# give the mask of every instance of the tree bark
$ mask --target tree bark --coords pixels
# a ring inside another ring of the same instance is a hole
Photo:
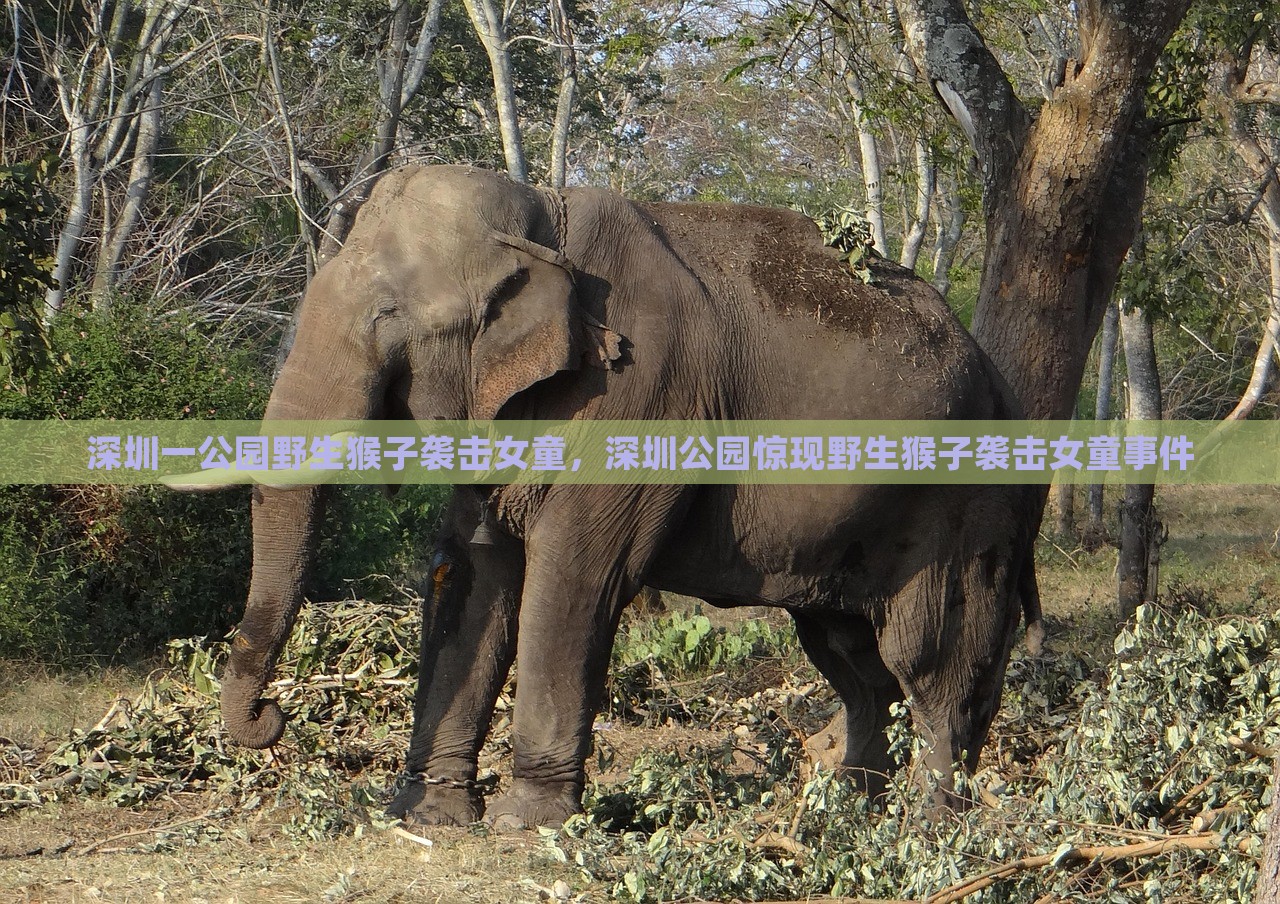
[[[1115,301],[1110,300],[1105,311],[1099,343],[1098,383],[1094,417],[1098,421],[1110,420],[1111,415],[1112,388],[1119,329],[1119,309]],[[1096,549],[1106,541],[1106,531],[1104,523],[1104,488],[1102,484],[1093,484],[1088,487],[1088,511],[1084,536],[1086,548]]]
[[[1272,787],[1273,799],[1270,812],[1269,825],[1264,846],[1264,853],[1253,904],[1280,904],[1280,756],[1277,756],[1273,770]]]
[[[464,4],[490,61],[500,131],[508,173],[515,182],[528,182],[527,166],[516,102],[514,76],[512,70],[503,12],[493,0],[464,0]]]
[[[1072,410],[1089,349],[1120,266],[1136,231],[1145,184],[1147,137],[1142,119],[1143,99],[1156,59],[1185,13],[1189,0],[1163,0],[1129,5],[1106,0],[1088,0],[1080,6],[1081,53],[1034,122],[958,0],[903,0],[900,9],[911,53],[975,148],[982,173],[987,254],[972,332],[1018,393],[1028,418],[1066,418]]]
[[[844,65],[843,78],[848,95],[852,121],[857,135],[861,168],[866,196],[865,215],[870,225],[874,249],[882,255],[887,255],[887,236],[884,220],[884,207],[882,181],[882,171],[877,144],[865,112],[865,95],[860,82],[847,61]]]
[[[1154,511],[1154,484],[1126,484],[1121,509],[1121,539],[1117,570],[1117,615],[1120,622],[1128,620],[1142,603],[1154,600],[1158,589],[1158,569],[1163,528]],[[1162,412],[1161,387],[1156,361],[1151,322],[1142,309],[1135,308],[1121,315],[1121,326],[1129,384],[1129,420],[1160,421]]]
[[[916,174],[915,203],[914,216],[904,239],[903,246],[899,261],[902,266],[914,270],[923,244],[927,229],[931,203],[935,185],[935,171],[929,147],[924,140],[918,138],[915,142]]]
[[[108,230],[104,215],[104,234],[101,240],[102,252],[92,288],[95,309],[104,310],[108,308],[126,246],[141,219],[142,210],[150,194],[154,173],[155,156],[161,132],[161,112],[164,94],[164,78],[155,78],[152,83],[145,103],[140,111],[131,167],[123,208],[117,221]]]
[[[1060,537],[1073,538],[1075,533],[1074,498],[1074,484],[1065,481],[1055,484],[1055,497],[1056,519],[1055,532]]]
[[[954,180],[948,177],[939,183],[938,199],[940,210],[937,222],[937,233],[933,256],[933,272],[932,285],[945,298],[949,292],[951,283],[949,273],[954,261],[967,217],[962,200]]]
[[[46,291],[45,308],[45,321],[47,326],[61,312],[70,286],[77,252],[83,240],[92,204],[92,197],[96,176],[92,162],[87,153],[78,150],[73,126],[71,143],[75,185],[66,220],[59,234],[55,248],[52,286]]]
[[[561,80],[556,107],[551,148],[550,183],[554,188],[562,188],[566,185],[568,146],[574,99],[577,85],[577,60],[571,21],[564,0],[551,0],[550,9],[553,32],[558,44],[558,60],[561,73]]]

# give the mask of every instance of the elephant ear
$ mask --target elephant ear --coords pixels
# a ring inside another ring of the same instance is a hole
[[[493,419],[511,397],[560,371],[580,368],[584,363],[608,370],[622,358],[622,337],[586,315],[577,302],[572,263],[560,253],[517,236],[501,234],[493,236],[506,260],[491,280],[484,306],[483,320],[472,350],[474,417],[480,420]]]

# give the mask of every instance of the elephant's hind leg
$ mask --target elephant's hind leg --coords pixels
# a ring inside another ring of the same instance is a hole
[[[898,681],[880,659],[873,626],[862,617],[843,615],[812,615],[793,612],[798,637],[805,651],[818,669],[834,687],[844,706],[830,724],[805,744],[810,754],[825,764],[841,766],[873,797],[885,790],[887,775],[893,766],[889,753],[886,729],[891,720],[890,704],[904,699]],[[838,761],[827,755],[839,751]]]
[[[941,777],[934,802],[953,807],[968,803],[955,795],[952,781],[953,767],[957,762],[971,772],[975,769],[997,711],[1012,640],[1020,616],[1015,575],[1008,557],[992,548],[959,564],[932,568],[891,604],[881,639],[882,656],[912,700],[912,717],[928,746],[923,765]]]
[[[483,798],[475,787],[479,755],[500,692],[514,659],[520,591],[525,563],[521,543],[495,534],[484,544],[468,543],[478,519],[457,514],[439,544],[429,577],[432,585],[424,604],[424,620],[418,689],[414,709],[414,726],[405,765],[409,780],[388,809],[389,814],[424,824],[471,824],[483,816]]]

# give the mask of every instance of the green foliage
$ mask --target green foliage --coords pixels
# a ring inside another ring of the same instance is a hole
[[[122,299],[114,305],[110,314],[66,314],[55,320],[49,340],[64,364],[59,373],[22,397],[0,397],[0,417],[19,419],[57,418],[250,419],[260,417],[270,388],[270,378],[262,362],[252,355],[229,346],[216,334],[175,312],[165,313]]]
[[[252,555],[248,497],[244,488],[213,494],[182,494],[161,487],[0,487],[0,656],[61,660],[80,654],[144,653],[172,637],[225,629],[235,622],[246,598]],[[231,346],[220,336],[174,314],[163,315],[122,301],[108,315],[64,316],[56,321],[50,340],[65,364],[25,394],[0,394],[0,418],[52,418],[257,419],[269,394],[270,376],[260,358]],[[445,487],[407,487],[393,505],[375,488],[345,488],[333,497],[319,547],[314,595],[333,598],[348,593],[348,581],[376,573],[407,574],[426,554],[443,506]]]
[[[1144,223],[1142,240],[1136,254],[1131,254],[1121,272],[1117,294],[1128,305],[1141,308],[1154,318],[1170,319],[1203,318],[1212,302],[1212,294],[1199,267],[1183,246],[1183,225],[1172,218],[1149,216]]]
[[[204,631],[231,623],[245,594],[251,541],[245,494],[182,495],[160,488],[12,486],[0,489],[0,656],[42,656],[56,660],[86,652],[110,654],[148,649],[172,636]],[[261,414],[270,380],[250,355],[227,348],[194,324],[122,304],[114,316],[63,316],[55,323],[49,341],[65,364],[23,394],[0,395],[0,417],[21,419],[148,418],[253,418]]]
[[[672,611],[652,619],[634,620],[620,632],[615,645],[614,662],[623,668],[648,660],[666,674],[680,677],[703,676],[719,669],[737,667],[752,659],[788,656],[798,651],[793,631],[775,629],[767,620],[747,619],[733,629],[714,627],[698,605],[688,614]]]
[[[0,167],[0,388],[20,390],[26,388],[48,356],[48,343],[42,328],[44,290],[53,286],[50,232],[54,203],[47,187],[57,168],[58,156],[50,154],[33,162]]]
[[[386,576],[396,579],[414,578],[429,556],[451,488],[433,485],[408,485],[400,488],[394,499],[389,500],[381,487],[337,487],[327,506],[327,516],[321,531],[314,570],[312,595],[319,599],[353,595],[379,600],[386,589]]]
[[[553,841],[552,857],[575,865],[585,881],[605,883],[619,900],[754,900],[830,895],[919,900],[967,876],[1028,855],[1060,853],[1053,868],[1016,873],[992,889],[986,901],[1029,902],[1049,893],[1065,901],[1235,903],[1250,899],[1269,799],[1270,763],[1242,756],[1227,740],[1236,734],[1273,744],[1280,736],[1280,660],[1274,652],[1280,616],[1212,618],[1191,607],[1178,613],[1146,605],[1116,641],[1117,658],[1103,675],[1073,656],[1013,660],[989,766],[966,786],[997,804],[922,820],[926,789],[899,772],[886,803],[872,808],[865,797],[825,773],[805,780],[794,755],[797,738],[781,730],[786,714],[759,721],[764,750],[745,748],[756,768],[745,770],[740,742],[696,749],[687,755],[656,753],[640,758],[620,786],[593,789],[585,817],[575,818]],[[1196,813],[1233,807],[1217,827],[1223,841],[1207,852],[1176,851],[1106,867],[1073,861],[1073,848],[1186,834]],[[920,743],[901,719],[890,732],[900,762]],[[738,719],[760,710],[753,701],[739,701]]]
[[[853,207],[841,207],[813,218],[823,237],[824,243],[838,251],[841,260],[846,262],[851,272],[867,284],[873,284],[873,276],[868,266],[869,261],[875,256],[874,245],[870,222]]]

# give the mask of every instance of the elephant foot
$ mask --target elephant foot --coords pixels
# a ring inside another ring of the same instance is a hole
[[[509,790],[496,799],[488,810],[485,821],[495,829],[501,831],[517,831],[542,826],[559,828],[570,815],[581,812],[581,789],[575,784],[558,783],[550,786],[519,779],[515,779]]]
[[[467,826],[479,821],[484,812],[483,796],[468,789],[425,784],[417,782],[408,784],[399,792],[386,811],[389,816],[401,819],[410,824]]]
[[[824,728],[804,741],[804,748],[812,764],[833,772],[846,780],[852,780],[859,789],[875,801],[887,795],[889,772],[893,765],[888,755],[886,740],[876,725],[861,738],[850,737],[847,715],[842,708]]]

